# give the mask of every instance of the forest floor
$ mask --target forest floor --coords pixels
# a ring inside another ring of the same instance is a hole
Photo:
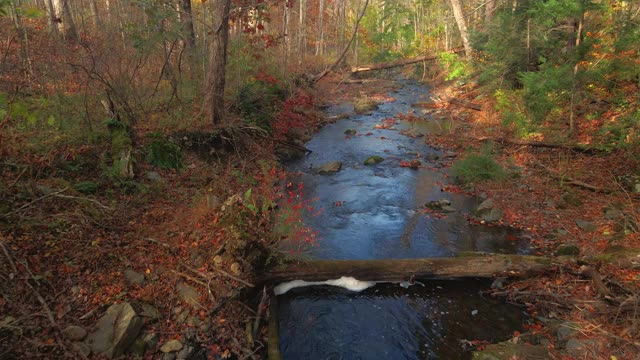
[[[9,215],[0,219],[0,358],[85,358],[90,348],[80,341],[88,333],[95,333],[100,319],[112,304],[131,303],[145,323],[137,339],[143,342],[142,350],[180,342],[180,349],[166,352],[203,358],[207,355],[217,358],[258,358],[265,353],[267,333],[267,307],[253,281],[262,269],[253,267],[263,249],[273,245],[269,225],[273,219],[259,216],[236,217],[252,205],[281,198],[277,185],[285,176],[273,154],[273,142],[258,140],[242,141],[225,152],[223,160],[208,159],[186,150],[183,170],[161,170],[139,161],[136,193],[128,194],[100,181],[98,164],[105,149],[64,147],[37,158],[18,149],[29,139],[6,136],[0,154],[16,163],[2,162],[2,200],[13,204]],[[474,185],[473,191],[493,199],[504,212],[503,224],[527,230],[542,255],[552,255],[564,244],[575,245],[580,252],[572,266],[562,266],[540,278],[508,283],[495,294],[528,307],[531,314],[541,319],[528,331],[548,337],[554,358],[563,358],[565,345],[545,319],[571,321],[572,335],[589,348],[588,358],[636,359],[640,326],[638,295],[639,272],[616,255],[640,247],[638,231],[640,199],[613,179],[639,167],[638,160],[622,152],[591,155],[564,149],[550,149],[493,141],[493,155],[502,165],[519,167],[520,177]],[[489,103],[482,103],[483,111],[476,111],[437,101],[433,116],[446,130],[428,137],[426,142],[458,152],[459,156],[492,140],[507,138]],[[365,94],[376,101],[392,100],[389,91],[398,85],[394,81],[350,82],[334,75],[318,84],[314,92],[318,104],[346,103]],[[477,102],[471,88],[456,88],[443,83],[433,88],[432,95],[444,98],[454,96]],[[73,187],[81,180],[93,180],[101,186],[89,196]],[[308,129],[318,128],[326,121],[320,116],[310,116]],[[140,123],[137,133],[141,142],[145,133],[157,130]],[[191,130],[190,134],[216,131],[206,126]],[[146,351],[145,358],[156,358],[159,353]],[[585,182],[597,191],[583,187]]]

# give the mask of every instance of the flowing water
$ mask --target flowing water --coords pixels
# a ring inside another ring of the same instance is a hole
[[[527,239],[510,228],[471,224],[466,218],[480,201],[474,197],[442,191],[449,182],[444,164],[451,161],[454,154],[428,146],[420,135],[428,133],[430,120],[427,116],[423,123],[405,120],[383,121],[397,115],[413,112],[410,104],[427,99],[428,89],[417,83],[405,80],[402,88],[370,115],[355,115],[325,127],[305,145],[314,152],[304,159],[290,165],[289,170],[299,175],[292,180],[304,183],[305,195],[316,209],[323,208],[319,215],[305,217],[305,223],[318,233],[318,246],[311,255],[315,258],[330,259],[376,259],[438,257],[454,256],[461,251],[512,253],[528,253]],[[480,297],[479,290],[488,286],[470,281],[457,282],[434,282],[405,289],[396,284],[378,285],[360,293],[350,292],[344,289],[319,286],[297,289],[278,298],[281,350],[284,359],[395,359],[462,358],[470,355],[465,350],[465,341],[482,340],[495,341],[505,339],[522,324],[522,318],[517,309]],[[453,209],[442,218],[423,213],[426,202],[448,199]],[[334,161],[342,162],[342,170],[332,175],[319,175],[316,170],[321,164]],[[418,170],[400,166],[400,161],[420,160],[421,166]],[[330,115],[352,110],[348,104],[328,109]],[[369,156],[380,156],[386,160],[374,165],[363,165]]]

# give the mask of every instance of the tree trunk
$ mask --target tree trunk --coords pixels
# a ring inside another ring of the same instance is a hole
[[[460,0],[450,0],[456,22],[458,27],[465,51],[465,55],[470,58],[472,51],[469,40],[469,35],[465,21]]]
[[[53,36],[57,38],[60,34],[59,27],[59,21],[57,10],[53,0],[47,0],[47,9],[49,16],[49,21],[50,31]]]
[[[316,55],[323,55],[324,49],[324,10],[325,0],[319,0],[318,26],[319,35],[319,39],[317,40],[316,49]]]
[[[224,104],[225,77],[226,73],[227,49],[229,26],[228,17],[231,5],[231,0],[215,0],[212,12],[213,26],[213,32],[211,38],[210,57],[206,96],[209,103],[211,121],[215,124],[220,124],[223,122],[225,113]]]
[[[299,4],[298,39],[298,51],[299,55],[298,64],[302,64],[304,60],[306,53],[306,34],[305,36],[306,28],[306,23],[305,25],[306,19],[306,0],[300,0]]]
[[[192,8],[191,4],[191,0],[182,0],[182,12],[181,17],[185,39],[185,43],[189,48],[194,49],[196,45],[195,32],[193,22]]]
[[[495,10],[496,2],[496,0],[488,0],[485,5],[485,25],[492,21]]]
[[[478,255],[448,258],[403,259],[387,260],[313,260],[277,266],[266,274],[263,280],[267,282],[280,282],[293,280],[322,281],[339,278],[343,276],[350,276],[363,281],[404,281],[412,278],[416,280],[427,279],[440,279],[510,277],[521,278],[536,275],[552,269],[555,265],[551,259],[541,257],[522,255],[504,255],[500,254],[484,255]]]
[[[71,9],[68,0],[62,0],[63,15],[63,19],[62,23],[64,27],[64,34],[67,41],[78,41],[78,34],[76,25],[72,15]]]

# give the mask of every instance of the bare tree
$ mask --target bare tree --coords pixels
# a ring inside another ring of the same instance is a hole
[[[181,17],[185,39],[185,42],[189,48],[195,48],[196,43],[195,36],[195,32],[193,22],[192,8],[191,4],[191,0],[182,0],[182,12]]]
[[[454,15],[461,37],[465,51],[465,55],[470,58],[472,51],[469,40],[469,35],[465,21],[460,0],[450,0]]]
[[[231,5],[231,0],[215,0],[213,3],[212,16],[213,30],[211,38],[210,55],[208,74],[206,97],[209,102],[211,120],[215,124],[219,124],[223,122],[224,118],[224,95],[227,54],[227,48],[229,29],[229,23],[228,18]]]

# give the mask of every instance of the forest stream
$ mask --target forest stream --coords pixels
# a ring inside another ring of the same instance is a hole
[[[304,219],[307,225],[317,232],[318,244],[309,255],[313,258],[348,260],[393,259],[455,256],[461,252],[515,253],[524,255],[529,251],[527,237],[509,228],[471,223],[468,219],[482,199],[442,190],[449,182],[444,164],[456,155],[425,144],[423,135],[429,132],[429,121],[418,124],[399,114],[420,114],[420,109],[412,109],[412,103],[428,99],[428,88],[415,82],[401,79],[403,86],[369,114],[353,114],[351,104],[329,107],[328,115],[350,112],[351,116],[323,128],[305,145],[313,152],[300,161],[290,164],[289,171],[300,175],[292,182],[304,184],[304,195],[315,209],[323,209]],[[496,342],[505,340],[522,327],[524,316],[518,308],[481,296],[480,291],[489,287],[490,283],[471,280],[458,281],[440,281],[376,285],[360,292],[325,285],[296,288],[278,297],[280,351],[284,359],[394,359],[461,358],[470,357],[469,346],[480,341]],[[328,174],[318,172],[326,163],[341,162],[340,171]],[[365,159],[378,155],[377,164],[364,165]],[[421,162],[419,168],[400,165],[417,161]],[[429,212],[427,203],[440,208],[436,213]]]

